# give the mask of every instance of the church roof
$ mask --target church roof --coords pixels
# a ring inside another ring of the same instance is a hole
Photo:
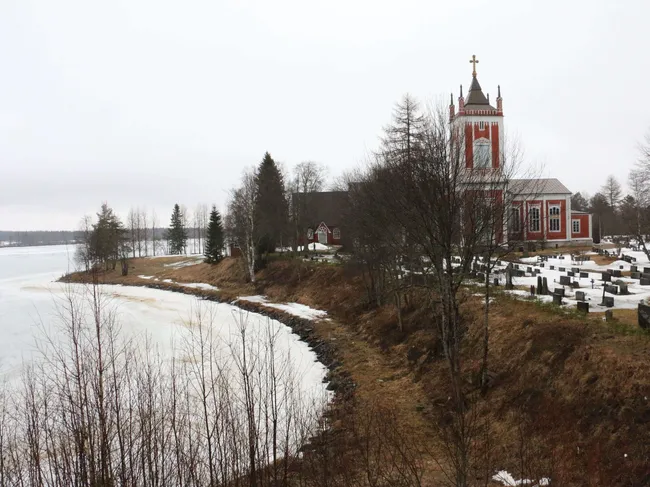
[[[509,191],[515,194],[527,195],[556,194],[571,194],[571,191],[556,178],[542,178],[540,179],[514,179],[510,181],[509,187]]]
[[[485,110],[490,110],[488,109],[497,110],[490,105],[487,99],[483,93],[480,85],[476,77],[474,76],[466,99],[465,102],[465,108],[473,108]]]

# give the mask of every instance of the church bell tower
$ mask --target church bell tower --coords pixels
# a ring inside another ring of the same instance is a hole
[[[497,89],[496,108],[490,104],[489,95],[485,96],[477,78],[476,65],[480,62],[474,54],[469,62],[473,65],[471,84],[466,98],[463,97],[463,89],[461,84],[458,102],[458,110],[456,114],[452,92],[449,110],[451,123],[462,127],[465,146],[465,159],[467,168],[484,170],[497,169],[502,165],[503,137],[503,109],[500,86]]]

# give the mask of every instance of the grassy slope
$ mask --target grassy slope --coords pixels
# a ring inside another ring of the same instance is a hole
[[[650,339],[627,325],[604,323],[599,317],[582,318],[546,307],[498,296],[492,307],[490,365],[493,385],[475,408],[478,417],[489,420],[493,434],[491,445],[492,465],[516,471],[523,465],[535,473],[536,459],[544,459],[538,470],[562,481],[554,485],[650,485]],[[436,406],[445,403],[446,362],[438,355],[425,356],[415,364],[407,360],[408,349],[435,350],[436,334],[422,296],[413,296],[405,315],[405,332],[397,332],[395,310],[389,305],[374,310],[364,307],[363,285],[359,276],[339,266],[290,261],[275,262],[259,274],[259,281],[255,287],[242,284],[243,272],[235,260],[228,259],[217,266],[200,265],[174,269],[162,265],[175,259],[140,259],[134,261],[128,278],[112,273],[102,276],[107,283],[142,284],[139,273],[184,282],[204,282],[219,286],[223,297],[262,293],[278,301],[295,301],[329,311],[335,320],[318,325],[317,330],[324,340],[334,340],[338,343],[344,368],[357,384],[357,400],[383,404],[396,410],[404,427],[423,448],[434,449]],[[473,390],[472,380],[480,362],[482,305],[479,297],[468,295],[463,307],[469,323],[465,360],[468,392]],[[431,461],[427,468],[432,479],[437,477],[435,466]],[[528,454],[533,460],[523,461]]]

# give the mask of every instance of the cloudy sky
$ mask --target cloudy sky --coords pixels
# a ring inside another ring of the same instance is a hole
[[[650,106],[646,94],[650,70],[647,54],[647,20],[650,8],[648,0],[496,1],[270,0],[248,1],[206,0],[169,1],[165,0],[0,0],[0,229],[73,229],[83,214],[95,211],[104,200],[124,215],[131,205],[145,206],[166,223],[175,201],[192,208],[203,201],[224,208],[229,189],[236,184],[244,168],[258,163],[267,150],[288,169],[304,159],[327,164],[332,177],[359,164],[374,146],[395,102],[407,91],[425,102],[447,102],[450,93],[471,82],[470,55],[479,57],[478,74],[484,91],[496,96],[496,86],[501,84],[507,133],[518,136],[530,164],[543,165],[546,177],[559,177],[570,190],[594,193],[611,172],[623,182],[638,156],[637,146],[650,126]]]

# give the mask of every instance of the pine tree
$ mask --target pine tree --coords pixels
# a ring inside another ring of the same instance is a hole
[[[209,223],[207,229],[207,233],[205,247],[205,252],[206,262],[213,264],[218,263],[223,258],[224,236],[224,232],[220,214],[214,205],[213,206],[210,215]]]
[[[270,154],[266,152],[263,159],[258,168],[256,175],[257,190],[255,216],[258,241],[258,250],[260,254],[274,251],[277,243],[281,243],[288,230],[288,205],[285,197],[283,176]]]
[[[170,227],[168,230],[167,235],[169,249],[169,253],[173,255],[181,255],[186,247],[188,236],[184,225],[183,216],[179,205],[175,203],[171,218]]]

